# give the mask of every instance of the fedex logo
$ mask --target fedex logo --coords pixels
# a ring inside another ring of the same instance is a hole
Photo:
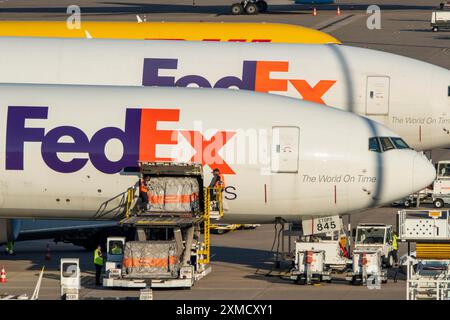
[[[172,158],[164,158],[156,156],[156,146],[161,145],[177,145],[179,136],[184,137],[195,151],[190,161],[207,165],[212,168],[218,168],[223,174],[234,174],[233,170],[222,158],[217,152],[234,136],[235,132],[219,131],[209,139],[205,138],[201,132],[186,130],[160,130],[156,127],[162,122],[178,122],[180,117],[180,109],[126,109],[124,128],[112,127],[101,128],[90,137],[81,129],[74,126],[63,125],[48,130],[27,125],[27,120],[36,119],[49,119],[48,106],[9,106],[7,117],[5,170],[24,170],[24,154],[25,144],[32,143],[40,143],[41,155],[43,160],[50,169],[62,173],[71,173],[79,171],[90,161],[95,168],[104,173],[111,174],[116,173],[126,167],[135,167],[139,161],[176,161]],[[116,139],[120,141],[123,147],[123,153],[120,159],[115,161],[110,160],[105,153],[106,144],[112,139]],[[57,155],[62,153],[70,153],[84,154],[84,156],[74,156],[68,161],[63,161]],[[69,137],[72,142],[61,142],[62,137]]]
[[[233,76],[224,76],[212,84],[207,78],[200,75],[186,75],[176,80],[173,76],[159,76],[159,70],[176,70],[178,66],[178,59],[145,58],[144,61],[142,85],[147,86],[186,87],[192,84],[202,87],[211,88],[226,88],[235,87],[239,89],[263,92],[275,91],[286,92],[288,89],[288,82],[292,85],[303,99],[318,103],[325,104],[322,98],[336,82],[336,80],[321,80],[314,85],[310,85],[305,79],[274,79],[270,77],[271,72],[289,72],[289,61],[243,61],[242,73],[241,77]]]

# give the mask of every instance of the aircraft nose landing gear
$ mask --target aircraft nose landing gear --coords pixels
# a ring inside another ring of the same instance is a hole
[[[251,15],[254,15],[259,13],[260,12],[266,12],[268,7],[267,1],[263,0],[245,0],[238,3],[234,3],[231,7],[231,14],[236,15],[240,15],[244,13]]]

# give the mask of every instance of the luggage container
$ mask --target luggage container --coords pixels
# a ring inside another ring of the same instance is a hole
[[[365,285],[369,283],[386,283],[388,279],[387,274],[387,270],[382,268],[382,264],[381,251],[377,248],[365,248],[363,249],[357,249],[353,250],[352,266],[352,270],[346,274],[346,280],[350,282],[351,284],[356,285],[360,284]]]
[[[324,281],[331,282],[331,271],[325,267],[325,251],[321,250],[303,250],[301,246],[297,246],[296,243],[295,266],[291,271],[290,274],[290,279],[294,280],[298,284],[304,285],[305,284],[311,284],[320,282]]]

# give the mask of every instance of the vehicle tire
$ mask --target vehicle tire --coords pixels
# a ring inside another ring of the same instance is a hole
[[[258,6],[256,4],[252,3],[248,3],[245,8],[245,12],[249,15],[254,15],[258,14],[259,10],[258,11]]]
[[[433,203],[434,207],[437,208],[443,208],[445,205],[444,201],[441,199],[436,199]]]
[[[256,6],[257,4],[259,12],[267,12],[268,8],[268,5],[266,1],[262,0],[261,1],[257,1]]]
[[[434,32],[438,32],[439,30],[439,28],[437,27],[433,27],[432,30]]]
[[[386,260],[386,265],[388,268],[392,268],[393,267],[395,262],[394,263],[394,258],[392,254],[393,253],[389,253],[389,254]]]
[[[306,278],[304,277],[299,277],[298,280],[297,284],[300,285],[305,285],[306,283]]]
[[[405,200],[404,202],[404,206],[405,208],[409,208],[411,206],[411,202],[409,200]]]
[[[231,6],[230,10],[232,15],[239,15],[243,14],[244,9],[243,8],[241,4],[239,3],[235,3],[232,5]]]

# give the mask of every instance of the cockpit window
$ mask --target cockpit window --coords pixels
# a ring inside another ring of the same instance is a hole
[[[406,142],[402,139],[398,137],[391,137],[391,139],[397,149],[410,149],[410,148]]]
[[[383,151],[387,151],[395,148],[393,144],[389,138],[387,137],[381,137],[379,138]]]
[[[374,138],[369,138],[369,150],[372,151],[377,152],[381,152],[380,144],[379,143],[377,138],[373,137]]]

